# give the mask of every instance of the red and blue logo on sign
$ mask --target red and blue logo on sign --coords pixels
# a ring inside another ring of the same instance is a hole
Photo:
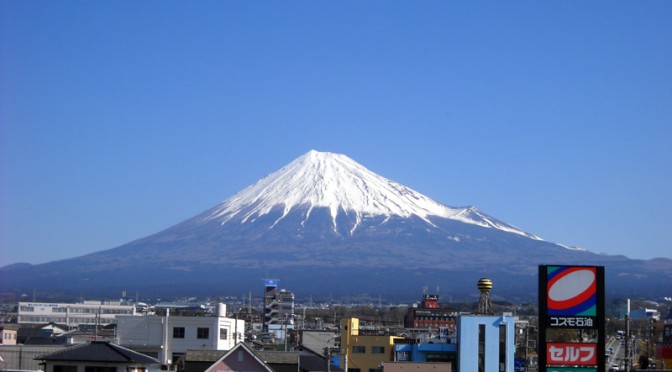
[[[597,292],[597,272],[595,267],[571,266],[547,266],[547,301],[548,315],[557,316],[596,316]]]

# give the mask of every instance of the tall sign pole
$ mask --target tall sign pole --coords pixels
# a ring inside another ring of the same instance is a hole
[[[604,267],[596,266],[540,265],[539,270],[539,372],[595,371],[605,372],[606,368],[605,306]],[[572,330],[576,333],[569,339],[556,339],[560,330]],[[596,340],[584,341],[581,335],[588,330],[596,332]]]

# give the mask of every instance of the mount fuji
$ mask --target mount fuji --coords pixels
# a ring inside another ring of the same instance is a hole
[[[493,294],[513,299],[529,300],[535,297],[537,266],[541,264],[604,265],[607,276],[607,293],[616,296],[656,296],[670,295],[656,283],[672,279],[672,259],[634,260],[621,256],[602,255],[549,242],[471,207],[449,207],[409,188],[376,174],[344,155],[326,152],[310,151],[209,210],[157,233],[121,246],[74,258],[37,265],[12,265],[0,269],[0,291],[19,293],[36,290],[66,292],[76,295],[117,295],[124,290],[157,296],[224,295],[261,291],[262,278],[275,278],[299,296],[321,296],[371,294],[404,299],[414,298],[423,286],[437,286],[454,298],[465,298],[477,294],[476,283],[484,275],[494,280]]]

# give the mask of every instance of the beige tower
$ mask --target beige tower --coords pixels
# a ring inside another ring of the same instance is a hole
[[[489,294],[490,291],[493,287],[492,281],[487,278],[481,278],[478,282],[477,286],[480,292],[480,296],[477,311],[476,313],[480,315],[493,315],[494,313],[491,302]]]

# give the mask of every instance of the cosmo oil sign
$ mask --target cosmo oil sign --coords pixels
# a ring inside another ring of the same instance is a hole
[[[603,371],[605,367],[605,353],[604,272],[604,267],[594,266],[542,265],[539,269],[539,315],[540,349],[547,351],[540,354],[540,371],[556,370],[559,368],[592,367],[599,371]],[[588,333],[591,335],[592,343],[586,342]]]
[[[597,284],[598,280],[597,267],[563,266],[546,266],[546,278],[545,291],[547,314],[549,321],[549,327],[570,328],[596,328],[597,306]]]

